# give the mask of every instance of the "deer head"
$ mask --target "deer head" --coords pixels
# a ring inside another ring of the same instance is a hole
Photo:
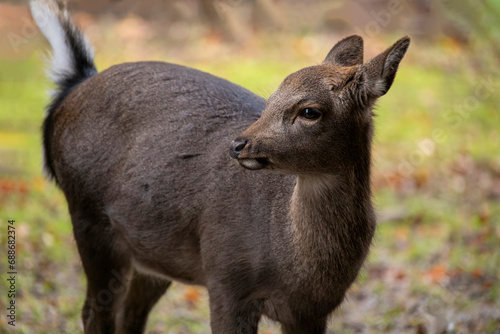
[[[266,168],[294,174],[327,173],[337,173],[364,157],[363,153],[370,149],[372,133],[372,107],[377,98],[385,94],[392,85],[399,65],[410,43],[410,37],[403,37],[386,50],[363,65],[363,39],[359,36],[353,35],[338,42],[331,50],[322,64],[302,69],[288,76],[268,99],[261,117],[238,137],[233,141],[229,156],[238,160],[240,165],[248,169],[256,170]]]

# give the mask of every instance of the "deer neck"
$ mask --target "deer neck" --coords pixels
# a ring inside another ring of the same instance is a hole
[[[375,227],[375,219],[371,202],[370,179],[370,161],[369,157],[360,164],[341,174],[335,175],[316,175],[298,176],[291,200],[290,210],[291,232],[291,239],[294,251],[294,262],[317,269],[320,275],[334,276],[338,275],[338,271],[347,268],[359,268],[368,252]],[[354,276],[349,279],[354,279],[357,270],[351,271]]]

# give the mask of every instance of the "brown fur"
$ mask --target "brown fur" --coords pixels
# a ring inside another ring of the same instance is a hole
[[[139,333],[143,331],[149,311],[173,280],[206,286],[209,292],[212,333],[255,333],[262,314],[282,323],[284,333],[325,333],[327,317],[343,300],[345,292],[355,279],[368,253],[376,224],[370,196],[370,155],[373,130],[372,107],[376,99],[390,88],[398,66],[409,44],[409,38],[405,37],[368,63],[362,64],[363,40],[358,36],[351,36],[339,42],[329,53],[323,64],[303,69],[288,76],[267,101],[230,82],[193,69],[159,62],[128,63],[115,66],[66,89],[53,105],[46,125],[46,150],[55,178],[67,199],[75,236],[88,284],[83,319],[86,333]],[[302,115],[305,108],[316,108],[322,112],[318,119],[308,119]]]

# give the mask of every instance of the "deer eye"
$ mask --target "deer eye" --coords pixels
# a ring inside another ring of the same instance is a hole
[[[315,108],[304,108],[299,114],[300,117],[310,120],[314,120],[319,118],[320,117],[322,113],[319,109]]]

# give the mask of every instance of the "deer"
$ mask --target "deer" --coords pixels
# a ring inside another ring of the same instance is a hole
[[[257,334],[260,318],[266,317],[280,323],[284,334],[326,333],[328,320],[344,299],[367,257],[376,227],[376,218],[371,197],[371,151],[375,102],[389,90],[410,42],[407,35],[367,62],[363,62],[363,38],[357,35],[348,36],[335,44],[322,63],[301,69],[287,76],[274,93],[265,99],[229,81],[195,69],[163,62],[139,62],[118,64],[100,72],[96,68],[90,43],[71,18],[66,6],[53,0],[30,0],[32,16],[52,47],[51,78],[56,86],[43,123],[44,171],[65,194],[74,236],[88,286],[82,312],[84,333],[143,333],[146,327],[148,314],[173,281],[205,287],[208,292],[211,332],[218,334]]]

